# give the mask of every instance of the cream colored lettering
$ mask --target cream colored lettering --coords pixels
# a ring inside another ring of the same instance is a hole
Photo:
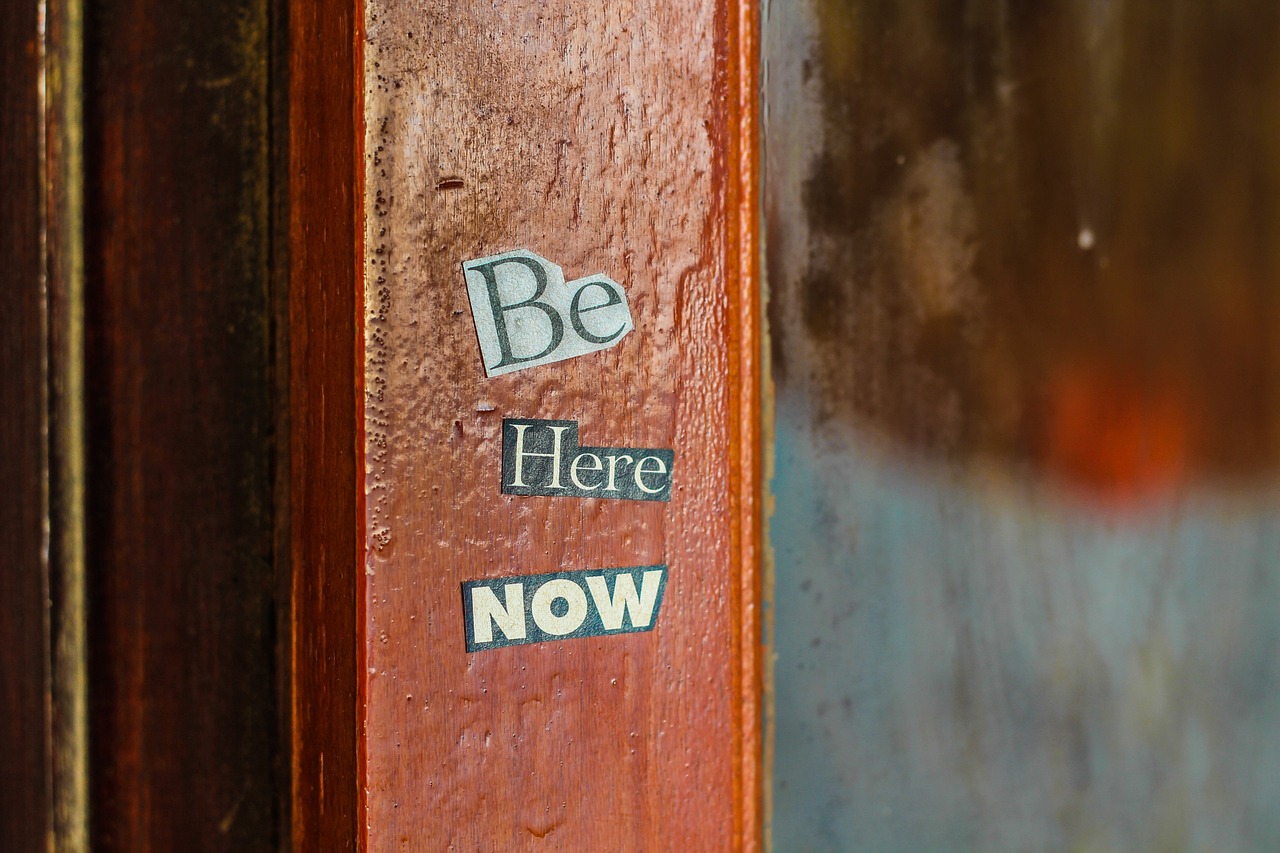
[[[626,454],[620,454],[618,455],[608,455],[605,457],[609,460],[608,473],[608,484],[605,491],[617,491],[615,480],[615,470],[618,459],[625,459],[627,464],[631,464],[634,458]]]
[[[600,488],[601,482],[590,485],[583,483],[579,477],[580,464],[583,460],[588,458],[594,461],[594,466],[590,467],[583,465],[582,468],[587,471],[599,472],[603,470],[602,460],[596,454],[584,452],[575,457],[571,466],[570,474],[573,484],[579,489],[586,491],[593,491]]]
[[[472,587],[472,620],[475,643],[489,643],[493,641],[493,625],[497,626],[508,640],[518,640],[526,638],[526,625],[523,583],[505,583],[505,606],[500,602],[492,589],[482,586]]]
[[[531,613],[538,628],[547,634],[557,636],[563,636],[577,630],[585,620],[588,613],[587,598],[581,587],[572,580],[561,578],[547,581],[534,594],[531,604]],[[563,599],[567,604],[566,612],[561,615],[556,615],[550,605],[557,599]]]
[[[523,468],[523,461],[525,456],[551,458],[552,462],[552,479],[546,488],[559,489],[565,488],[560,484],[561,453],[561,445],[562,433],[568,428],[563,426],[555,426],[547,427],[554,433],[553,444],[553,450],[550,454],[524,450],[525,431],[529,428],[528,425],[516,424],[517,437],[516,442],[513,480],[509,485],[515,487],[528,487],[522,480]]]
[[[652,474],[665,475],[667,472],[666,466],[663,460],[655,456],[646,456],[640,460],[635,469],[634,474],[634,479],[637,487],[647,494],[656,494],[662,491],[662,487],[655,488],[651,489],[646,486],[642,478],[646,474]],[[651,461],[656,463],[656,467],[646,472],[645,463]]]
[[[647,628],[651,622],[658,594],[662,584],[663,573],[660,569],[643,572],[640,590],[637,594],[633,574],[620,572],[615,578],[614,590],[610,596],[606,579],[602,576],[588,576],[586,581],[604,628],[611,631],[622,629],[624,612],[629,615],[633,628]]]

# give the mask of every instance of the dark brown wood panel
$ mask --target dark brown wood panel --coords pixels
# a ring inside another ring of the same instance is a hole
[[[290,603],[290,684],[292,841],[298,853],[355,850],[358,831],[358,575],[363,523],[359,479],[361,433],[358,421],[360,391],[359,348],[360,277],[359,192],[358,7],[342,0],[295,0],[289,7],[287,176],[289,300],[289,537],[292,572]]]
[[[277,847],[278,724],[272,468],[273,413],[268,220],[268,4],[262,0],[223,3],[93,0],[87,4],[86,48],[87,400],[92,782],[92,833],[95,850],[269,850]]]
[[[52,827],[47,610],[47,564],[44,558],[45,491],[44,394],[45,318],[42,287],[40,123],[40,38],[37,3],[0,3],[0,419],[0,480],[6,492],[5,512],[0,513],[0,706],[3,710],[0,741],[0,850],[19,852],[41,850]]]

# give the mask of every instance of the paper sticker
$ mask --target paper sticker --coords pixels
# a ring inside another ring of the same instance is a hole
[[[566,283],[561,267],[528,250],[520,249],[462,263],[485,371],[491,377],[571,358],[613,347],[634,327],[623,286],[601,273]]]
[[[462,584],[466,650],[471,652],[516,645],[564,639],[651,631],[656,624],[665,589],[667,565],[573,571],[472,581]]]
[[[504,419],[502,441],[502,493],[516,495],[587,497],[670,502],[675,451],[669,449],[590,447],[578,446],[578,422],[567,420]]]

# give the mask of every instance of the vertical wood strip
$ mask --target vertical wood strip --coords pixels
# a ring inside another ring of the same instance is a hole
[[[90,677],[91,831],[94,850],[276,850],[277,706],[272,480],[273,421],[268,209],[267,1],[241,0],[213,5],[187,0],[91,0],[86,7],[85,72],[86,372],[87,508]]]
[[[50,569],[54,843],[59,853],[78,853],[89,849],[88,667],[86,577],[86,494],[84,258],[83,80],[84,10],[82,0],[50,0],[45,5],[45,234],[49,328],[49,373]]]
[[[357,418],[363,373],[359,366],[361,174],[358,165],[362,131],[358,84],[359,4],[342,0],[294,0],[288,4],[288,154],[289,384],[290,531],[292,574],[290,650],[292,841],[297,853],[355,850],[359,840],[359,790],[360,584],[363,511],[360,482],[362,430]]]
[[[760,358],[763,352],[760,321],[763,304],[763,284],[761,274],[760,148],[761,136],[758,115],[760,100],[760,10],[755,0],[739,0],[731,9],[736,108],[731,125],[739,131],[731,149],[730,168],[737,172],[737,274],[729,279],[738,281],[736,337],[737,371],[730,376],[731,392],[737,395],[739,480],[732,490],[737,501],[740,528],[738,561],[741,596],[738,606],[741,621],[740,680],[742,694],[741,743],[738,749],[742,770],[742,812],[740,848],[747,851],[759,851],[764,837],[763,714],[762,573],[762,386],[764,379]]]
[[[39,3],[0,3],[0,184],[4,189],[0,196],[0,479],[8,494],[7,510],[0,514],[0,708],[4,709],[0,735],[0,849],[18,851],[46,850],[52,833],[52,783],[49,687],[47,536],[46,375],[46,326],[42,240],[41,76],[42,34]]]
[[[366,6],[365,317],[366,518],[362,633],[368,848],[561,849],[757,849],[760,828],[758,315],[754,4],[725,0],[715,4],[628,2],[603,6],[375,1]],[[533,248],[575,277],[601,271],[625,283],[637,330],[613,350],[490,380],[483,375],[459,262],[517,247]],[[652,633],[553,642],[467,655],[463,645],[460,583],[478,578],[662,562],[671,567],[660,623]],[[510,497],[498,493],[499,431],[503,416],[577,420],[585,442],[675,449],[679,474],[672,504]]]
[[[445,844],[511,849],[542,841],[562,848],[649,849],[680,841],[696,849],[757,849],[760,823],[759,586],[758,272],[754,4],[725,1],[714,7],[534,11],[438,3],[412,9],[381,1],[364,9],[365,38],[343,10],[291,6],[289,130],[290,405],[293,580],[292,650],[293,828],[298,849],[384,849]],[[603,354],[604,365],[558,365],[562,379],[515,377],[484,383],[457,262],[516,244],[538,247],[574,273],[618,271],[636,302],[649,356]],[[656,633],[501,653],[526,660],[513,675],[503,657],[462,653],[459,581],[510,571],[636,564],[661,559],[672,563],[673,588],[684,587]],[[515,415],[576,418],[595,440],[675,447],[684,466],[680,495],[667,506],[514,504],[494,494],[496,410]],[[492,53],[501,38],[554,51],[567,42],[618,84],[640,88],[604,101],[557,85],[555,72]],[[429,466],[423,448],[442,454],[439,477],[411,479]],[[508,517],[543,535],[513,538]],[[348,92],[351,68],[364,68],[364,83]],[[635,40],[610,49],[599,37]]]

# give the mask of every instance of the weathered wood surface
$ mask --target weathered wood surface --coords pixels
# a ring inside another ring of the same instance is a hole
[[[361,602],[364,833],[368,849],[753,850],[757,839],[758,692],[754,560],[756,466],[754,416],[754,302],[751,158],[750,84],[751,8],[731,1],[545,5],[370,0],[365,9],[364,485],[367,523]],[[626,286],[637,329],[615,349],[490,380],[485,379],[460,268],[461,261],[524,246],[561,264],[570,278],[602,270]],[[661,562],[671,566],[665,602],[654,632],[465,653],[460,584],[474,578]],[[499,493],[500,424],[504,416],[573,419],[594,442],[676,449],[675,496],[670,504],[504,496]]]
[[[48,649],[45,473],[46,469],[44,362],[46,346],[41,231],[40,33],[36,3],[8,3],[0,7],[0,333],[0,481],[6,490],[6,510],[0,517],[0,705],[4,716],[0,735],[0,849],[17,852],[43,850],[52,827],[51,760]]]
[[[96,0],[87,9],[86,50],[87,400],[92,780],[91,807],[94,850],[271,850],[277,848],[279,757],[272,443],[274,414],[268,238],[267,3],[254,0],[224,4]]]
[[[782,850],[1272,850],[1280,846],[1280,582],[1276,470],[1280,454],[1280,298],[1280,144],[1272,106],[1280,92],[1280,11],[1264,1],[1203,4],[938,2],[894,3],[774,3],[767,36],[771,323],[778,386],[776,516],[777,725],[774,840]]]

